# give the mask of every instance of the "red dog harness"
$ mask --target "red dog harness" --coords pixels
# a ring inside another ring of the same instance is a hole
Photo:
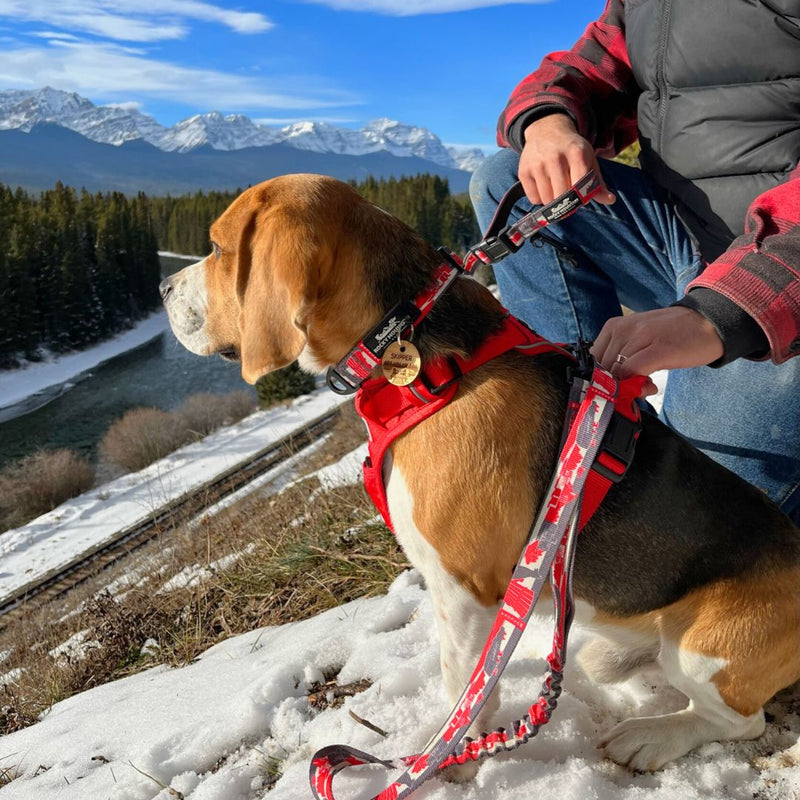
[[[532,355],[547,352],[556,352],[572,357],[570,352],[562,346],[551,343],[536,334],[518,319],[508,314],[500,330],[488,337],[468,360],[459,357],[441,358],[425,366],[419,377],[408,386],[395,386],[382,377],[368,379],[357,392],[355,402],[356,411],[366,424],[369,436],[368,449],[369,454],[363,465],[365,487],[388,527],[393,530],[382,472],[382,467],[387,450],[397,438],[447,405],[455,394],[462,376],[502,354],[513,349]]]
[[[393,530],[382,469],[387,450],[397,438],[447,405],[455,394],[462,376],[512,349],[532,357],[546,353],[558,353],[576,360],[570,348],[544,339],[511,314],[506,315],[502,329],[488,337],[468,360],[456,356],[438,359],[424,367],[419,377],[408,386],[395,386],[382,377],[367,379],[356,394],[355,408],[369,430],[368,456],[363,465],[365,487],[387,526]],[[624,475],[631,460],[640,421],[640,411],[634,400],[639,396],[645,378],[637,376],[621,383],[614,410],[621,419],[613,418],[586,485],[579,526],[583,527],[599,505],[610,487]],[[567,416],[573,415],[577,409],[577,399],[572,397]]]

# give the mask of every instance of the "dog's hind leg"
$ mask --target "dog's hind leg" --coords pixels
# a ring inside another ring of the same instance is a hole
[[[726,703],[711,679],[728,665],[723,659],[707,656],[678,647],[673,643],[664,643],[659,660],[669,681],[690,698],[689,706],[684,710],[659,716],[635,718],[624,721],[611,730],[602,744],[606,752],[614,761],[639,771],[657,770],[670,761],[709,741],[733,739],[747,739],[759,737],[764,729],[764,715],[760,707],[751,714],[741,714]]]
[[[690,702],[685,710],[661,716],[626,720],[615,727],[606,738],[604,746],[611,759],[637,770],[654,770],[708,741],[757,738],[764,730],[763,704],[776,692],[800,678],[800,604],[798,600],[798,570],[787,570],[782,574],[746,580],[727,579],[692,592],[683,599],[653,615],[661,631],[661,648],[658,660],[671,684],[688,696]]]
[[[577,655],[576,660],[583,670],[592,681],[599,684],[617,683],[625,680],[643,667],[655,662],[659,651],[659,642],[643,642],[639,646],[627,645],[599,636],[582,647]]]

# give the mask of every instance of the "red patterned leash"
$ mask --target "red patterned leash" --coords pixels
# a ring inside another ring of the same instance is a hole
[[[367,764],[379,764],[389,769],[406,766],[404,773],[372,800],[398,800],[407,797],[439,769],[516,748],[532,737],[549,720],[560,693],[566,648],[566,637],[572,615],[570,580],[572,559],[583,488],[613,414],[619,384],[608,372],[595,366],[591,382],[586,385],[582,400],[566,435],[553,477],[507,590],[484,649],[467,687],[444,725],[432,738],[422,753],[391,762],[343,745],[328,746],[315,753],[310,769],[311,789],[316,800],[335,800],[332,786],[334,775],[346,767]],[[548,659],[549,669],[539,696],[523,719],[513,723],[510,730],[500,728],[475,740],[461,740],[487,700],[510,658],[524,630],[552,568],[556,616],[553,649]]]

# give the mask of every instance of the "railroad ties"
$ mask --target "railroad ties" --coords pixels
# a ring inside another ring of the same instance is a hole
[[[150,517],[120,531],[113,540],[104,542],[67,563],[27,584],[5,598],[0,599],[0,629],[4,628],[14,619],[23,615],[34,600],[39,605],[56,599],[130,554],[161,534],[195,517],[203,511],[240,490],[249,483],[290,458],[328,432],[333,426],[340,413],[338,408],[317,418],[256,454],[253,458],[218,475],[204,484],[154,510]]]

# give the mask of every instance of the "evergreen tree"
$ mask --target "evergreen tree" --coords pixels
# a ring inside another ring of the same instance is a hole
[[[41,346],[60,351],[89,344],[124,328],[160,303],[157,288],[161,276],[157,248],[200,256],[209,253],[208,229],[240,192],[198,192],[188,196],[149,198],[143,194],[130,198],[121,193],[91,194],[58,184],[37,198],[0,186],[0,366],[12,364],[18,357],[35,358]],[[354,186],[364,197],[404,221],[434,246],[443,244],[461,253],[481,237],[467,196],[451,196],[447,181],[438,176],[419,175],[411,177],[382,179],[370,177]]]
[[[159,260],[147,199],[143,194],[131,200],[119,193],[93,196],[58,183],[35,200],[20,189],[13,193],[6,186],[0,186],[0,365],[10,366],[20,357],[35,358],[40,347],[61,351],[88,345],[116,331],[158,305]]]

